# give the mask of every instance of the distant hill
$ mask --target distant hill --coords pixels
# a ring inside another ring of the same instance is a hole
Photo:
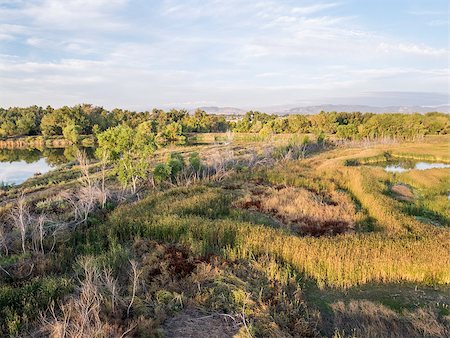
[[[199,107],[195,109],[192,110],[193,113],[196,109],[200,109],[204,111],[209,114],[223,115],[238,114],[245,114],[246,110],[234,107],[224,107],[210,106],[207,106],[203,107]]]
[[[424,113],[433,111],[437,111],[445,113],[450,113],[450,106],[439,106],[435,107],[417,106],[387,106],[383,107],[360,105],[319,105],[315,106],[310,106],[290,108],[280,114],[316,114],[321,111],[325,111],[329,112],[333,111],[342,112],[357,112],[388,113]]]
[[[255,110],[268,113],[272,113],[280,115],[291,114],[301,114],[308,115],[317,114],[323,111],[329,112],[333,111],[340,112],[354,112],[389,113],[422,113],[438,111],[444,113],[450,113],[450,105],[432,106],[384,106],[384,107],[364,105],[340,105],[327,104],[321,105],[303,106],[297,107],[293,105],[258,107],[251,109],[245,109],[233,107],[228,107],[208,106],[195,108],[203,110],[209,114],[226,115],[234,114],[241,115],[245,114],[248,110]],[[191,112],[195,112],[194,108]]]

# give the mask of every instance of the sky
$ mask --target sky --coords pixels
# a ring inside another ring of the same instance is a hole
[[[134,110],[171,107],[226,106],[250,108],[284,105],[302,106],[324,104],[409,105],[436,105],[449,104],[449,0],[340,0],[335,1],[273,0],[59,0],[0,0],[0,106],[52,105],[56,107],[81,103],[90,103],[108,108],[120,107]]]

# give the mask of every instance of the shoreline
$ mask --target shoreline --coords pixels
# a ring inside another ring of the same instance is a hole
[[[65,139],[61,136],[57,136],[52,138],[45,138],[42,136],[26,136],[22,137],[7,138],[0,141],[0,149],[28,149],[57,148],[65,148],[74,144],[74,143],[69,140]],[[92,146],[94,143],[94,139],[93,135],[82,135],[80,138],[79,144],[83,146]]]

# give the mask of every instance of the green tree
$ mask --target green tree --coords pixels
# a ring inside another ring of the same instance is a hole
[[[346,140],[354,139],[356,138],[358,134],[358,130],[356,126],[353,124],[348,124],[346,125],[341,125],[337,127],[336,136],[341,139],[348,139]]]
[[[311,123],[304,115],[300,115],[296,114],[297,115],[289,115],[287,119],[288,121],[288,131],[292,133],[298,133],[296,132],[302,133],[306,133],[310,131]]]
[[[185,142],[186,138],[183,134],[182,130],[182,126],[180,123],[176,122],[172,122],[172,123],[167,124],[163,129],[158,135],[158,139],[159,139],[161,143],[165,143],[174,142],[179,144],[183,144]]]
[[[110,128],[98,135],[98,148],[96,152],[98,158],[105,156],[115,164],[115,172],[119,180],[124,187],[131,185],[132,192],[135,193],[137,189],[137,183],[141,180],[146,178],[148,174],[150,164],[149,157],[157,147],[154,134],[151,131],[151,123],[147,122],[143,122],[134,130],[130,127],[124,124]]]
[[[78,142],[80,138],[80,134],[81,130],[80,126],[77,125],[73,123],[68,123],[63,129],[63,135],[65,139],[70,141],[74,144],[78,143]]]
[[[183,158],[181,154],[179,153],[170,153],[167,163],[170,166],[171,170],[171,175],[172,179],[175,179],[178,174],[185,168],[185,163]]]

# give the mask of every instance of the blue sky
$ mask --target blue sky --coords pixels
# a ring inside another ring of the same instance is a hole
[[[146,109],[156,107],[232,106],[246,108],[266,107],[275,105],[348,104],[391,105],[432,105],[449,104],[449,9],[447,0],[359,0],[325,1],[281,0],[225,1],[175,0],[159,1],[129,0],[0,0],[0,106],[52,105],[57,106],[87,102],[112,108]]]

